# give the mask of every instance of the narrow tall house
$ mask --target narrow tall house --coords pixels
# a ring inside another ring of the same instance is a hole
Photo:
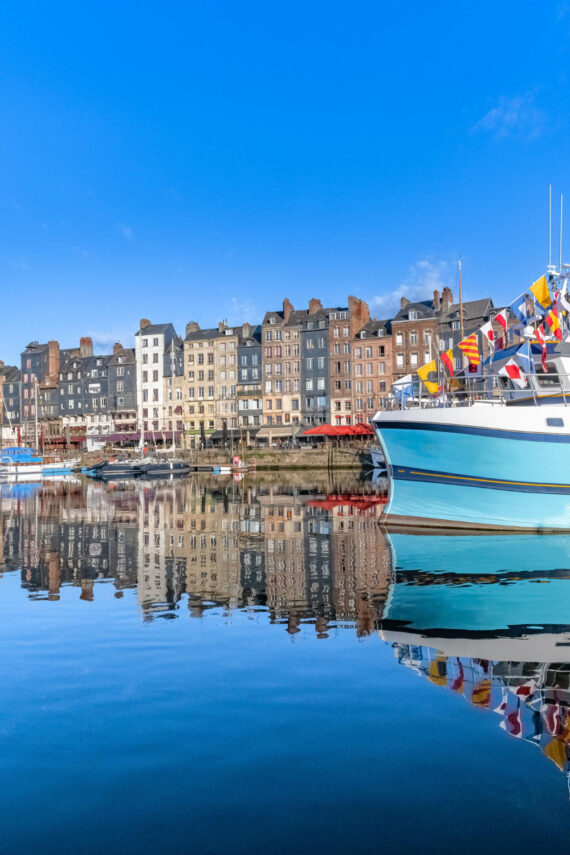
[[[174,327],[171,323],[153,324],[147,319],[141,319],[139,329],[135,335],[135,348],[137,391],[137,419],[139,427],[144,423],[144,431],[156,434],[163,431],[168,420],[167,403],[165,399],[165,377],[169,377],[171,370],[171,346],[174,340],[175,349],[180,347],[179,340]]]

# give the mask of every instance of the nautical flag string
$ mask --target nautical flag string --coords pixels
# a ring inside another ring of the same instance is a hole
[[[526,375],[514,359],[510,359],[499,371],[499,375],[509,378],[516,387],[521,388],[527,387],[528,383]]]

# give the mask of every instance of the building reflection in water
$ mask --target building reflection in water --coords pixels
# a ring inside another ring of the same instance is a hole
[[[380,524],[383,497],[352,483],[333,486],[325,480],[307,489],[302,480],[277,485],[261,478],[239,482],[195,478],[176,483],[106,485],[79,481],[46,482],[42,487],[3,485],[0,506],[0,572],[21,573],[22,586],[33,599],[59,600],[63,586],[75,586],[82,601],[96,599],[98,583],[113,585],[117,598],[127,589],[135,591],[144,620],[185,616],[195,618],[212,609],[262,611],[293,636],[306,624],[322,639],[344,626],[361,638],[378,631],[402,665],[415,669],[433,684],[463,695],[471,704],[495,713],[506,733],[537,746],[566,774],[570,769],[570,568],[570,545],[570,538],[532,535],[453,536],[387,533]]]

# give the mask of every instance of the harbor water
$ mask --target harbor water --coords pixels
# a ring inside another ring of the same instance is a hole
[[[9,853],[202,853],[379,852],[383,853],[508,852],[532,842],[537,851],[567,851],[570,828],[570,536],[389,531],[380,522],[385,498],[378,488],[347,475],[304,473],[242,478],[193,477],[176,482],[103,484],[76,478],[0,487],[0,631],[2,647],[0,720],[2,851]]]

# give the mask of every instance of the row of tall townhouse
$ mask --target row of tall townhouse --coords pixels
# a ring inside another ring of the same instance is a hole
[[[35,442],[36,431],[43,444],[68,444],[83,445],[89,436],[107,436],[116,433],[131,432],[136,429],[136,407],[137,393],[134,351],[116,343],[111,354],[94,354],[92,338],[84,337],[77,348],[61,349],[57,340],[43,344],[31,342],[21,354],[21,368],[0,364],[0,427],[8,427],[13,438],[16,427],[21,442]]]
[[[368,303],[349,295],[346,306],[324,307],[319,299],[310,299],[307,308],[297,309],[285,298],[281,309],[267,311],[260,324],[245,323],[233,326],[222,320],[217,327],[203,329],[194,321],[187,324],[183,339],[171,323],[154,324],[143,318],[135,335],[135,350],[116,344],[111,355],[94,355],[91,338],[82,338],[78,348],[61,349],[57,341],[31,342],[21,354],[21,367],[0,365],[0,428],[8,423],[21,426],[20,437],[29,442],[35,435],[36,401],[43,439],[80,443],[86,438],[138,433],[142,424],[146,434],[158,440],[182,439],[191,447],[219,432],[241,434],[263,428],[278,435],[319,424],[347,425],[369,420],[377,409],[386,406],[392,383],[458,343],[462,335],[471,333],[496,313],[491,298],[455,303],[450,288],[433,292],[433,299],[411,302],[403,296],[396,317],[382,320],[371,318]],[[463,367],[460,356],[455,367]]]

